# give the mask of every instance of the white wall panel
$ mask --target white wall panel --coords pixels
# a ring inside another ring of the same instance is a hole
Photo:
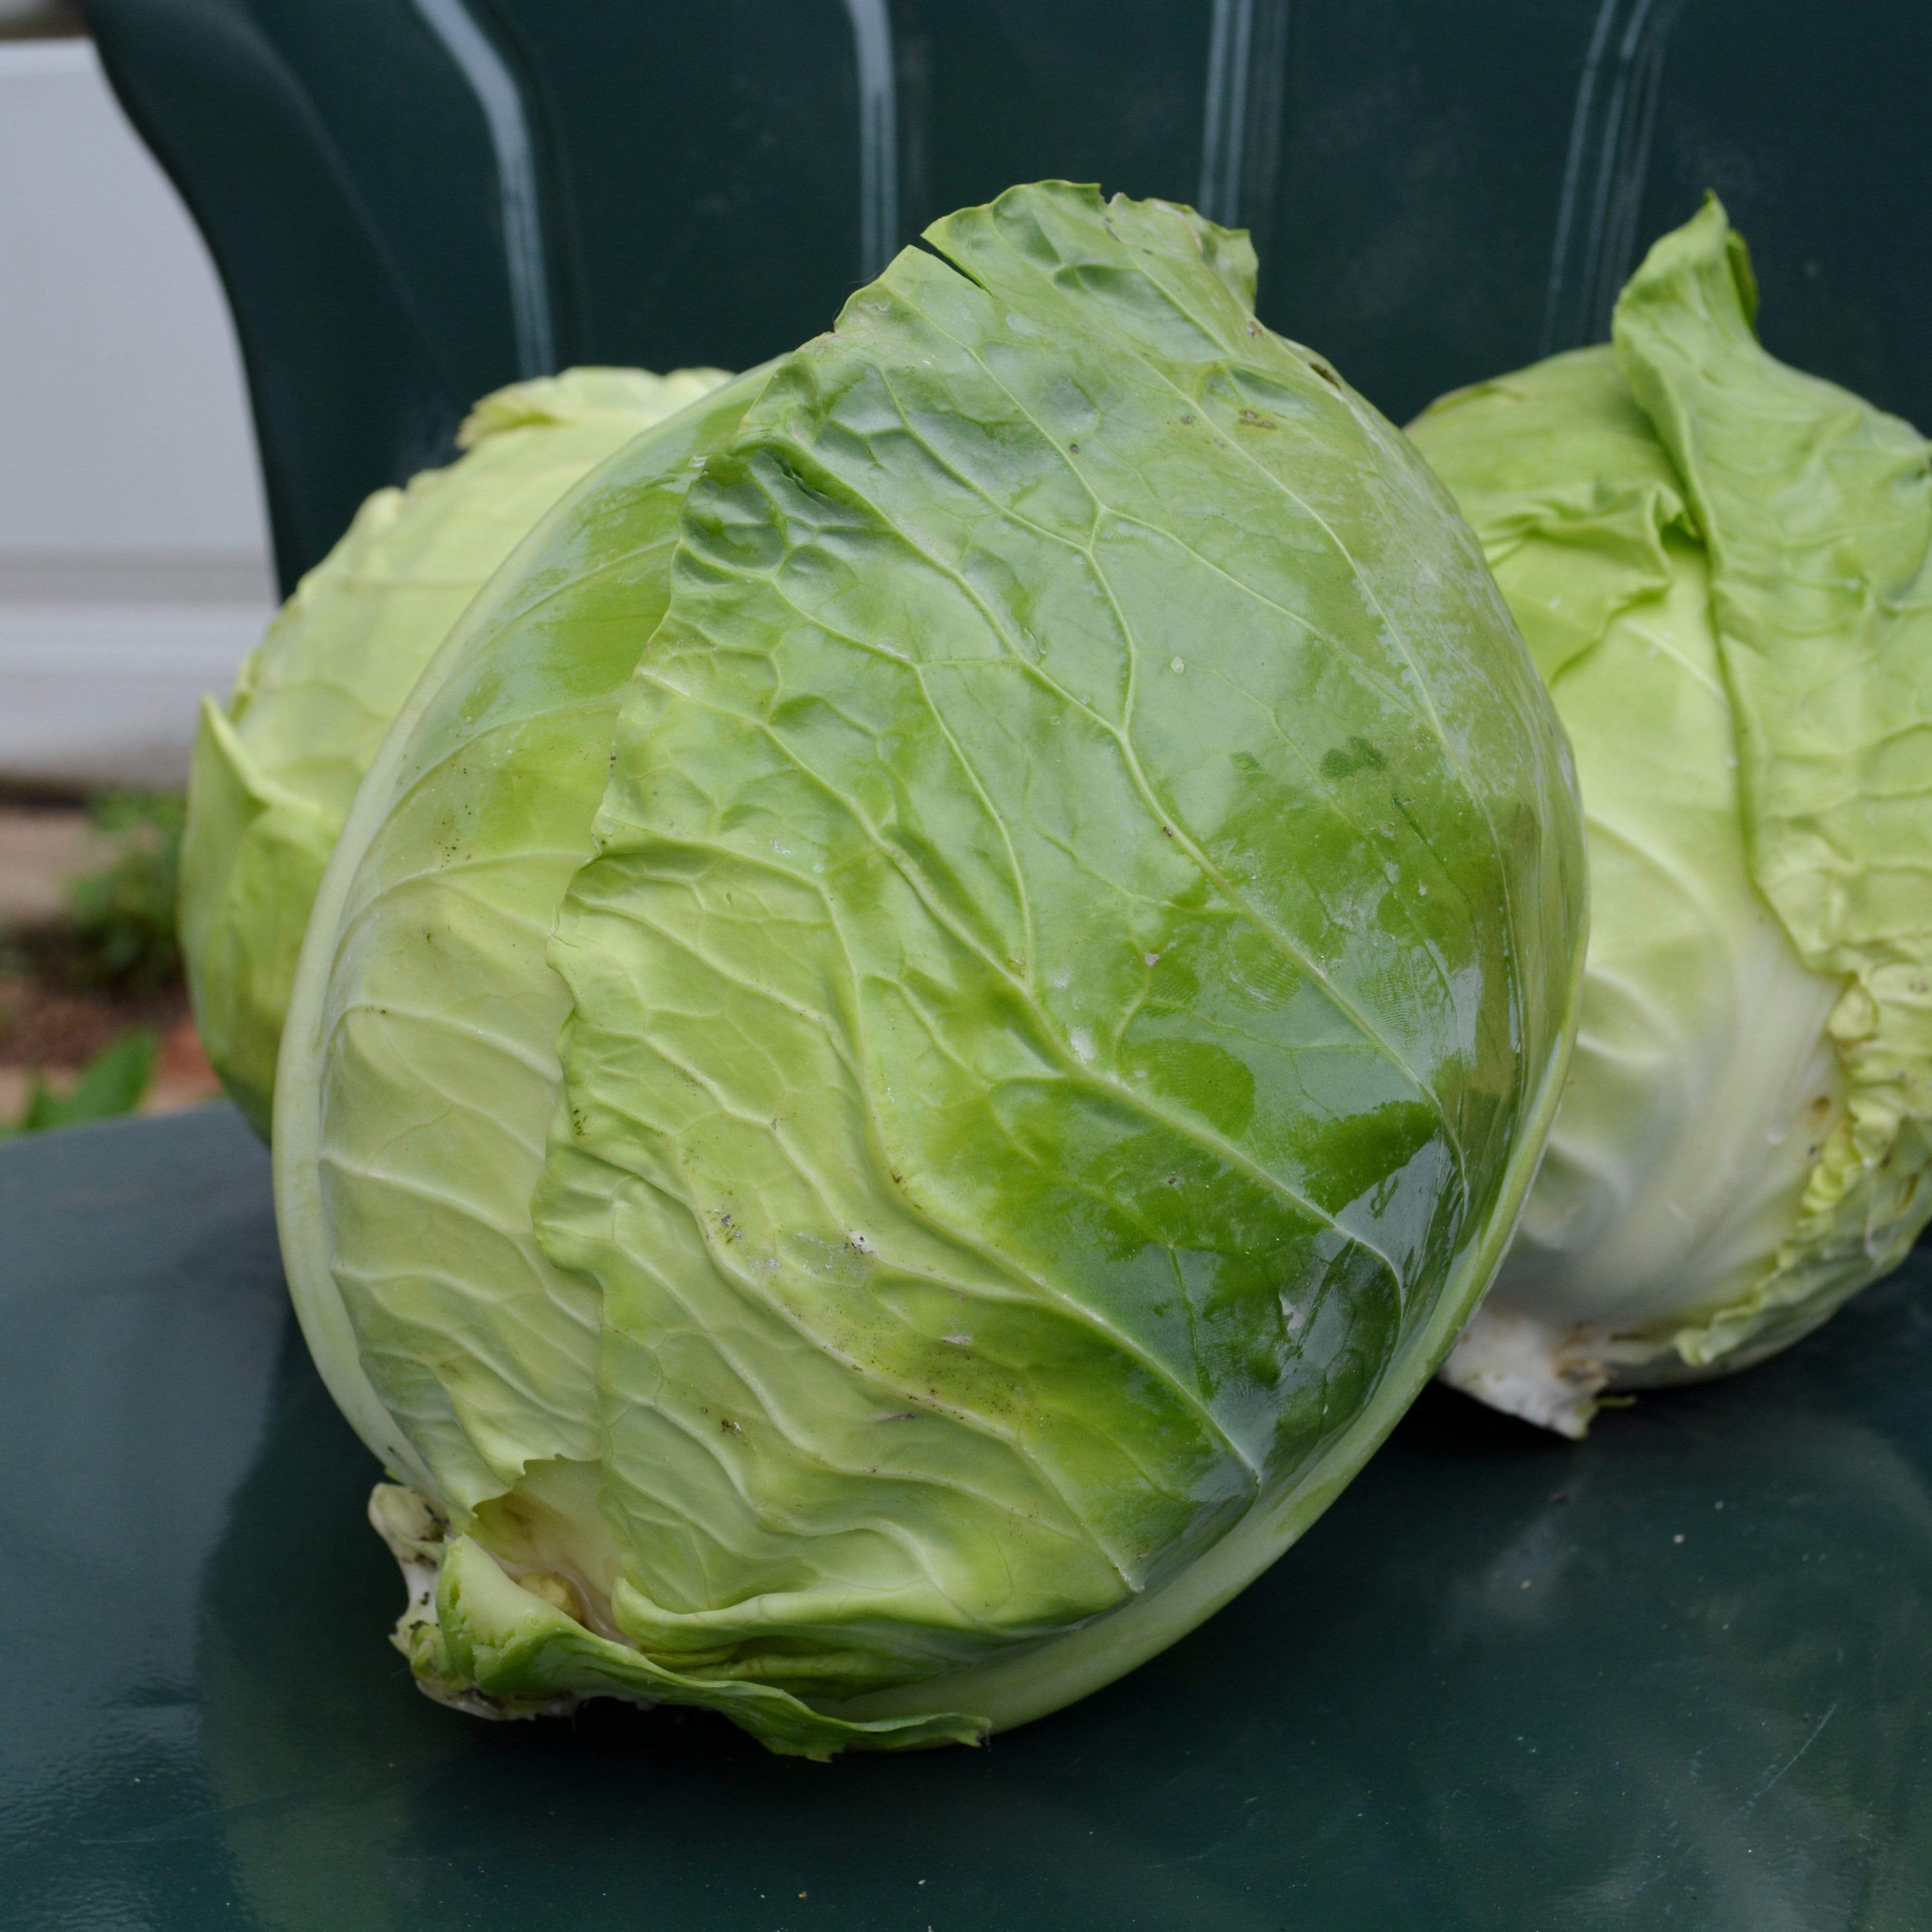
[[[224,689],[270,614],[273,591],[259,478],[233,329],[206,250],[170,184],[119,113],[88,41],[0,43],[0,780],[57,784],[176,782],[184,775],[198,694]]]

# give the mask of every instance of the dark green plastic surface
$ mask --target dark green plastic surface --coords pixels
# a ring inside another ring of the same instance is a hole
[[[1307,1539],[1223,1613],[1126,1681],[986,1750],[815,1765],[776,1759],[711,1717],[593,1706],[576,1721],[492,1726],[428,1704],[384,1640],[400,1586],[362,1512],[374,1468],[322,1393],[284,1305],[261,1151],[225,1107],[184,1118],[70,1131],[0,1153],[1,1622],[10,1661],[0,1736],[0,1920],[13,1932],[226,1927],[327,1932],[622,1924],[697,1932],[1168,1932],[1418,1928],[1418,1932],[1623,1932],[1684,1925],[1721,1932],[1916,1932],[1932,1922],[1932,1252],[1780,1360],[1735,1381],[1645,1400],[1574,1447],[1432,1390]]]
[[[1646,245],[1717,188],[1756,251],[1773,350],[1930,425],[1932,145],[1923,134],[1932,9],[1895,0],[85,0],[112,80],[206,232],[233,304],[250,374],[279,561],[285,584],[328,549],[366,491],[448,455],[454,427],[476,394],[569,362],[750,365],[829,326],[844,296],[934,216],[1050,174],[1196,202],[1217,219],[1252,226],[1263,258],[1262,317],[1324,352],[1397,421],[1443,390],[1605,334],[1610,299]]]
[[[226,1109],[187,1119],[75,1131],[0,1153],[0,1610],[11,1662],[0,1727],[0,1923],[10,1928],[482,1928],[603,1924],[752,1932],[1408,1928],[1913,1932],[1932,1922],[1932,1253],[1783,1358],[1737,1381],[1650,1400],[1571,1447],[1432,1391],[1304,1543],[1220,1616],[1124,1682],[984,1752],[816,1766],[780,1761],[707,1718],[593,1708],[574,1724],[489,1727],[428,1705],[384,1640],[400,1588],[361,1512],[374,1469],[321,1391],[283,1300],[262,1155]],[[1265,318],[1324,351],[1399,419],[1441,390],[1603,334],[1610,298],[1643,245],[1717,187],[1754,248],[1772,350],[1932,426],[1932,145],[1923,136],[1932,10],[1892,0],[88,0],[111,78],[207,233],[237,314],[285,584],[323,554],[366,490],[444,456],[463,410],[488,388],[572,361],[751,363],[827,325],[844,294],[934,214],[1048,173],[1187,200],[1257,232]]]

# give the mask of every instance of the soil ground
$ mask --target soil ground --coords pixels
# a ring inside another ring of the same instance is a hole
[[[139,993],[75,989],[38,977],[16,958],[0,968],[0,1120],[14,1119],[21,1111],[34,1072],[41,1070],[54,1088],[63,1088],[96,1052],[134,1027],[146,1028],[160,1036],[163,1046],[141,1112],[164,1112],[214,1098],[220,1090],[195,1036],[185,992],[178,984]],[[100,860],[100,842],[79,806],[0,804],[0,937],[57,922],[65,908],[64,882]]]

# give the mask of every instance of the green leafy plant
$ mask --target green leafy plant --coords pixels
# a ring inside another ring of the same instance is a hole
[[[32,1076],[26,1102],[19,1118],[10,1123],[0,1122],[0,1138],[8,1138],[117,1118],[131,1113],[140,1106],[152,1078],[158,1051],[157,1036],[146,1030],[134,1030],[103,1048],[86,1065],[69,1092],[56,1092],[38,1071]]]
[[[1575,352],[1443,399],[1410,432],[1474,525],[1574,746],[1588,824],[1592,924],[1580,1043],[1546,1160],[1508,1262],[1444,1373],[1483,1400],[1580,1435],[1606,1390],[1693,1378],[1744,1366],[1789,1344],[1900,1261],[1932,1211],[1932,447],[1910,426],[1768,356],[1753,332],[1757,294],[1744,247],[1715,201],[1654,248],[1617,304],[1612,345]]]
[[[530,1715],[600,1694],[709,1706],[788,1753],[970,1741],[1083,1696],[1176,1640],[1275,1560],[1351,1478],[1435,1368],[1492,1276],[1540,1154],[1570,1043],[1583,952],[1581,832],[1561,734],[1472,535],[1406,442],[1320,357],[1259,324],[1248,242],[1180,208],[1047,182],[940,221],[814,341],[639,436],[584,482],[482,592],[412,691],[362,783],[308,926],[277,1078],[275,1184],[291,1293],[331,1391],[391,1474],[371,1507],[410,1582],[398,1642],[430,1694],[483,1715]]]
[[[48,934],[40,947],[59,977],[76,986],[140,992],[152,990],[178,979],[182,964],[176,925],[185,802],[178,793],[124,790],[102,795],[89,802],[92,826],[108,853],[104,862],[68,884],[68,924]]]

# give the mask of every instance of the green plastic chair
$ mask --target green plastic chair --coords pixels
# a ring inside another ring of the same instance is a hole
[[[575,362],[750,364],[830,326],[844,297],[937,214],[1046,175],[1189,201],[1256,234],[1265,319],[1326,352],[1399,420],[1444,389],[1604,335],[1610,299],[1646,244],[1715,188],[1754,246],[1769,346],[1924,424],[1932,422],[1924,319],[1932,310],[1932,145],[1923,134],[1932,8],[1888,0],[88,0],[87,13],[116,92],[200,222],[232,303],[250,381],[284,586],[329,548],[366,491],[448,456],[454,428],[473,398],[505,382]]]

